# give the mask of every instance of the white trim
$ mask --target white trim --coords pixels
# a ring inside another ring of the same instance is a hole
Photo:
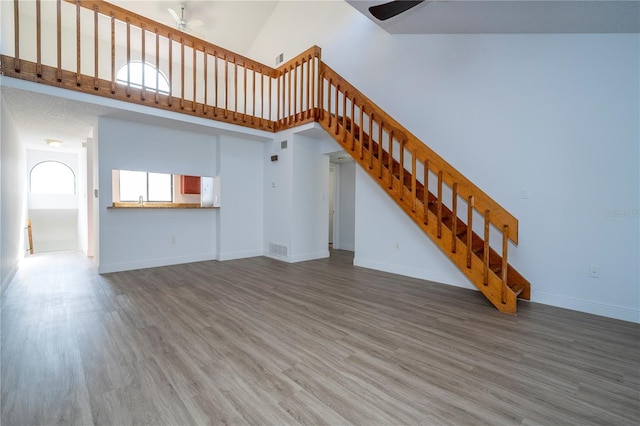
[[[262,256],[264,251],[260,250],[252,250],[250,251],[234,252],[226,253],[222,253],[218,255],[217,260],[222,261],[232,260],[239,259],[255,257]]]
[[[4,294],[8,289],[10,285],[18,270],[18,265],[14,264],[10,269],[8,273],[3,281],[0,286],[0,295],[4,295]]]
[[[132,270],[151,268],[165,266],[197,262],[214,260],[218,257],[216,253],[203,253],[205,254],[165,258],[148,259],[139,261],[108,264],[100,264],[98,267],[98,273],[102,274]]]
[[[313,260],[321,259],[330,257],[330,252],[327,250],[318,252],[310,253],[293,256],[279,256],[271,254],[266,251],[263,254],[263,256],[277,260],[283,261],[289,263],[294,263]]]
[[[478,290],[472,284],[465,282],[463,283],[450,281],[447,276],[439,273],[392,264],[362,258],[355,255],[353,265],[361,267],[386,272],[429,281],[463,288]]]
[[[355,246],[352,244],[342,244],[336,245],[334,242],[333,248],[335,249],[349,251],[354,252],[355,250]]]
[[[596,302],[544,292],[537,292],[532,288],[532,294],[531,301],[534,302],[548,305],[587,313],[631,322],[640,323],[640,311],[635,309],[614,305],[607,304]]]

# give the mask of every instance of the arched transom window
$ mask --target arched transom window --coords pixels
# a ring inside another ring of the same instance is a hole
[[[153,65],[139,61],[132,61],[127,64],[125,64],[118,70],[117,77],[118,83],[125,84],[129,83],[132,87],[141,88],[143,87],[143,80],[144,82],[144,88],[155,91],[157,86],[159,92],[165,94],[169,94],[169,83],[167,78],[161,71],[156,69]]]
[[[35,165],[30,172],[30,193],[36,194],[74,195],[76,191],[75,175],[72,169],[64,163],[57,161],[45,161]]]

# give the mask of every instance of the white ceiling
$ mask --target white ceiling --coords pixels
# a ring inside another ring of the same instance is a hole
[[[140,0],[110,0],[111,3],[154,20],[175,27],[175,22],[169,13],[167,8],[172,8],[180,15],[180,4],[185,4],[184,16],[186,21],[199,19],[204,22],[203,26],[198,27],[188,32],[195,36],[245,56],[248,51],[277,4],[277,0],[229,0],[225,1],[213,0],[191,0],[187,1],[173,0],[146,1]]]
[[[389,0],[345,0],[351,5],[391,34],[480,34],[505,33],[640,33],[640,1],[610,0],[601,1],[591,0],[470,0],[427,1],[393,18],[380,22],[367,11],[370,6],[385,3]]]

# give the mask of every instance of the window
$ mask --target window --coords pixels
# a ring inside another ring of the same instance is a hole
[[[120,68],[117,74],[117,81],[120,83],[125,84],[129,83],[132,87],[143,88],[143,75],[144,77],[144,88],[155,91],[157,86],[159,92],[165,94],[169,94],[169,83],[167,78],[161,71],[156,69],[153,65],[139,61],[131,61]]]
[[[75,175],[72,169],[64,163],[56,161],[44,161],[34,166],[30,172],[30,193],[36,194],[74,195],[76,191]]]
[[[120,201],[125,202],[139,202],[141,196],[144,202],[173,202],[172,178],[171,174],[132,171],[120,170],[119,175],[120,188],[119,186]]]

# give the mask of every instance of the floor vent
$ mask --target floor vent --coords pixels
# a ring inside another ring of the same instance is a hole
[[[287,251],[287,246],[279,244],[271,243],[270,242],[269,253],[269,254],[273,255],[286,257],[287,255],[288,249]]]

